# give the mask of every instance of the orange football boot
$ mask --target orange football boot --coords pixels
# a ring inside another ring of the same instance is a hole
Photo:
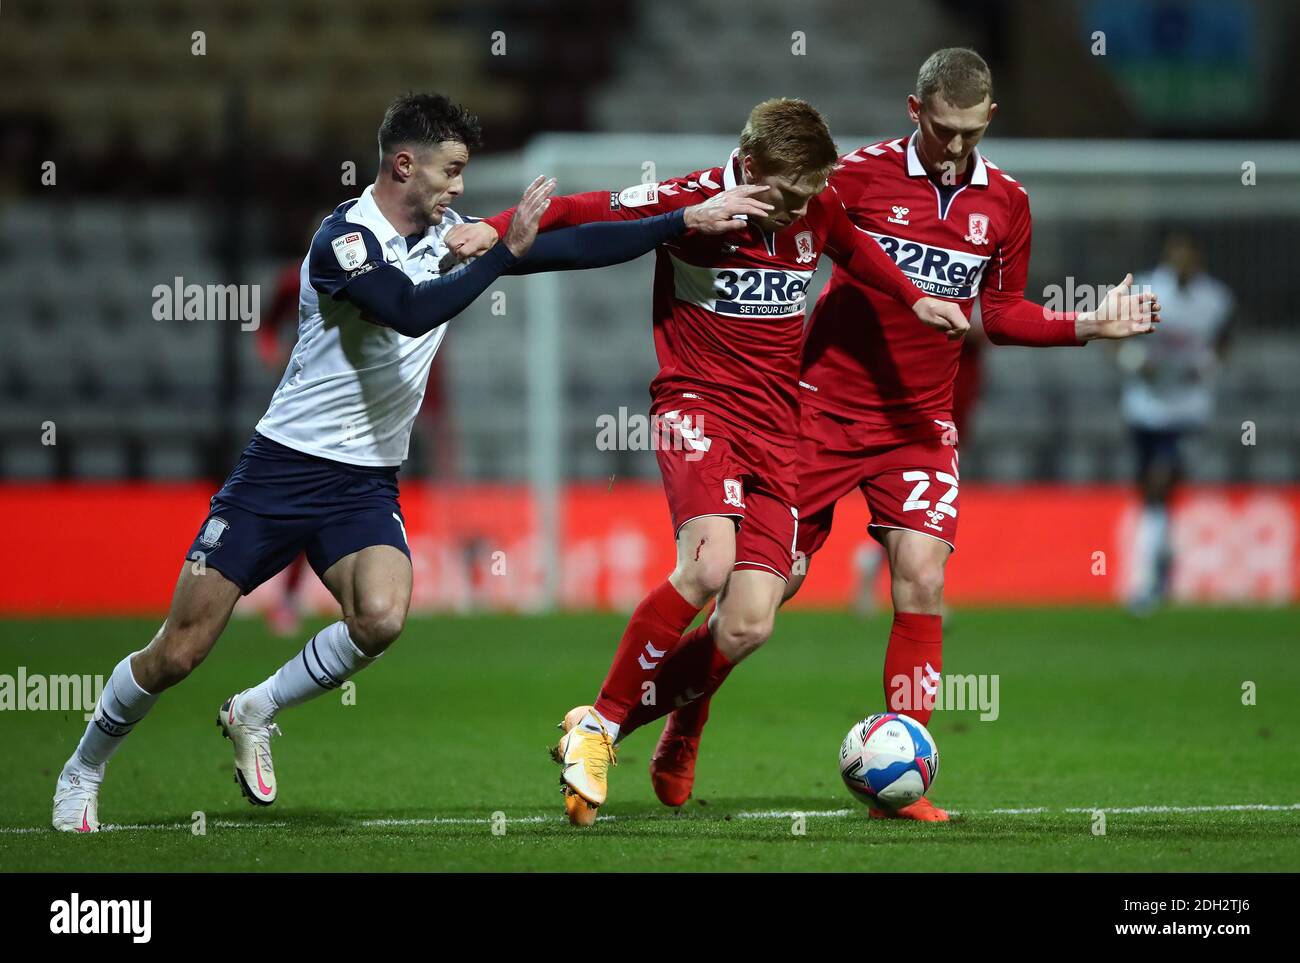
[[[948,812],[938,807],[924,796],[915,802],[896,810],[885,810],[874,807],[869,808],[869,816],[874,819],[909,819],[918,821],[942,822],[951,820]]]

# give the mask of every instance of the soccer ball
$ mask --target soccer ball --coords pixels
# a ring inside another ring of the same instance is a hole
[[[939,758],[936,742],[923,725],[907,715],[892,712],[875,714],[854,725],[842,743],[840,751],[840,771],[844,783],[856,798],[876,808],[895,810],[916,802],[927,792],[937,774]]]

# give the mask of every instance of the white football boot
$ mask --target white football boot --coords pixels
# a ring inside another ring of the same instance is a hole
[[[245,723],[239,716],[236,705],[242,692],[230,697],[221,707],[216,721],[223,733],[233,744],[235,780],[250,803],[263,806],[271,805],[276,799],[277,789],[270,748],[271,735],[281,735],[279,727],[273,723],[265,726]]]
[[[67,832],[97,832],[100,828],[97,816],[98,794],[105,770],[105,765],[93,768],[83,765],[74,754],[64,766],[58,778],[53,799],[53,825],[56,830]]]

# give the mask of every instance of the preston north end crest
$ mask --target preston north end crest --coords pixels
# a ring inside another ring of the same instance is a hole
[[[209,518],[199,538],[200,543],[209,548],[219,547],[223,536],[229,527],[228,523],[223,519],[217,516]]]

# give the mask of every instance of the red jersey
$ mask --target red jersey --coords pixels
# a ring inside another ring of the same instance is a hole
[[[755,224],[747,231],[712,236],[690,231],[658,248],[654,286],[653,323],[659,373],[651,384],[652,410],[698,409],[719,414],[721,424],[735,424],[778,444],[793,445],[798,429],[798,386],[806,291],[821,255],[826,252],[848,275],[877,286],[881,302],[894,302],[919,328],[923,325],[908,308],[923,296],[876,246],[855,231],[833,186],[811,199],[806,216],[771,235]],[[555,197],[542,220],[542,228],[562,227],[594,220],[652,216],[700,202],[740,183],[738,151],[724,165],[655,184],[636,185],[623,191]],[[486,219],[501,234],[505,232],[511,211]]]
[[[1027,194],[1023,187],[976,151],[972,153],[963,180],[947,187],[930,178],[915,150],[915,135],[863,147],[844,156],[829,180],[858,230],[872,236],[923,293],[957,302],[968,317],[978,296],[985,332],[993,343],[1076,344],[1073,314],[1049,312],[1023,298],[1029,260],[1031,225]],[[951,420],[954,382],[963,345],[917,322],[914,314],[873,289],[860,285],[837,265],[812,314],[803,349],[800,402],[883,429],[903,440],[917,429],[932,430],[934,420]]]

